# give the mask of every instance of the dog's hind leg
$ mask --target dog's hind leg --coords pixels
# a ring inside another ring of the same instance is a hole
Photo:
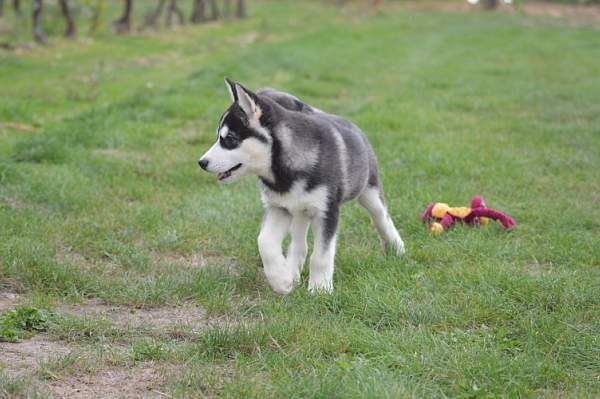
[[[286,235],[289,229],[291,221],[291,215],[283,209],[270,207],[272,208],[267,208],[258,238],[258,243],[259,251],[263,264],[265,274],[269,283],[274,290],[281,294],[288,294],[293,289],[294,275],[288,267],[282,252],[282,242]]]
[[[301,272],[307,256],[307,234],[310,223],[310,219],[303,214],[293,214],[290,228],[291,240],[290,245],[288,249],[286,261],[287,261],[287,267],[294,273],[294,281],[299,281]]]
[[[358,198],[359,203],[368,211],[377,230],[384,244],[391,249],[398,255],[404,254],[405,250],[404,244],[388,212],[383,199],[383,195],[379,187],[372,187],[367,188]]]
[[[333,289],[333,283],[334,261],[335,256],[337,232],[339,213],[339,208],[337,205],[325,212],[325,215],[316,215],[311,222],[314,238],[314,246],[310,261],[310,272],[308,288],[311,293],[321,292],[330,293]]]

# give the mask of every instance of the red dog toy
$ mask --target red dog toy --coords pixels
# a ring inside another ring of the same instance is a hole
[[[482,197],[476,195],[471,201],[471,207],[451,207],[445,203],[430,203],[424,213],[420,217],[425,222],[429,222],[429,229],[432,234],[439,234],[450,227],[457,221],[474,225],[486,224],[492,219],[500,222],[507,231],[517,226],[515,222],[510,216],[496,210],[486,207]]]

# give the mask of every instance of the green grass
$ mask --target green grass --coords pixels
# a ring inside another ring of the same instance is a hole
[[[520,16],[490,13],[453,14],[409,12],[390,6],[373,15],[351,5],[342,11],[316,2],[262,1],[252,5],[250,19],[127,37],[103,36],[75,43],[54,38],[52,46],[14,53],[0,52],[0,289],[17,290],[30,300],[51,307],[93,299],[135,307],[171,306],[194,301],[213,317],[234,317],[240,323],[222,323],[183,338],[122,330],[106,321],[59,317],[49,333],[52,338],[93,349],[100,342],[116,342],[129,348],[125,357],[132,362],[156,361],[178,366],[167,387],[174,396],[287,397],[592,397],[600,395],[600,178],[600,50],[596,28]],[[343,208],[335,275],[335,292],[329,296],[309,296],[305,282],[286,298],[270,292],[262,274],[256,243],[262,212],[255,183],[251,179],[223,188],[197,167],[196,160],[214,140],[215,123],[229,102],[222,78],[227,74],[253,88],[271,85],[291,92],[320,108],[347,116],[366,131],[379,157],[388,204],[407,246],[407,255],[399,259],[383,253],[365,212],[355,204]],[[473,194],[482,194],[490,205],[515,217],[519,228],[508,234],[495,225],[482,229],[458,227],[434,239],[417,218],[430,200],[465,206]],[[0,392],[25,392],[29,384],[6,378]],[[79,363],[67,357],[53,365],[68,375]],[[202,269],[175,261],[200,255],[209,266]],[[17,123],[40,129],[36,134],[13,128]]]
[[[26,306],[18,306],[13,310],[8,311],[0,315],[0,341],[15,342],[25,338],[29,338],[39,332],[47,330],[49,322],[53,316],[44,310]]]

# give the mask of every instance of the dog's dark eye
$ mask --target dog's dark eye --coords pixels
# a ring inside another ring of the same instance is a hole
[[[237,137],[231,134],[228,134],[225,138],[221,138],[221,145],[225,148],[231,149],[236,147],[238,145],[238,141]]]

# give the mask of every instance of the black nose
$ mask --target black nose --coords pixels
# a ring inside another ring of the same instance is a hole
[[[210,161],[202,159],[198,161],[199,165],[203,170],[207,170],[207,169],[209,162]]]

